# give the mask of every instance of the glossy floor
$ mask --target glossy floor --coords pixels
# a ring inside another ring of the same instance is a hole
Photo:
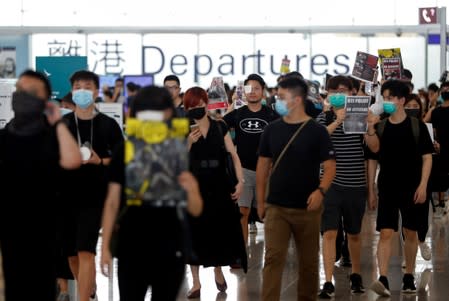
[[[390,266],[389,279],[392,296],[388,298],[380,298],[370,290],[361,295],[350,295],[348,276],[351,272],[350,268],[336,267],[334,275],[334,281],[336,289],[334,300],[405,300],[410,301],[414,300],[445,301],[449,300],[449,258],[448,254],[449,236],[449,217],[434,219],[430,216],[431,224],[426,242],[432,247],[432,257],[431,261],[425,261],[418,250],[416,269],[416,279],[418,283],[423,272],[429,278],[429,282],[425,290],[419,292],[415,295],[406,295],[401,293],[402,269],[401,271],[402,254],[400,242],[396,235],[393,244],[393,251]],[[215,285],[213,268],[200,269],[200,277],[202,285],[201,300],[211,301],[209,300],[247,301],[260,300],[264,247],[264,233],[262,224],[257,224],[258,228],[257,234],[250,234],[249,251],[249,272],[245,274],[240,270],[232,270],[228,267],[222,267],[228,286],[227,293],[218,293]],[[375,212],[368,212],[364,219],[362,233],[362,276],[366,288],[378,277],[375,257],[378,235],[375,231]],[[289,248],[287,263],[284,270],[281,300],[296,300],[296,288],[298,281],[294,245]],[[97,279],[99,300],[119,300],[116,279],[109,279],[98,273]],[[185,281],[179,295],[178,300],[187,300],[186,294],[192,282],[190,271],[187,269]],[[324,281],[324,273],[321,262],[320,277],[320,286]],[[147,300],[151,300],[151,291],[149,290]]]

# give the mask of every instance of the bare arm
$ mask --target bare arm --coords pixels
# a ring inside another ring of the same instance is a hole
[[[345,109],[339,109],[335,111],[336,119],[336,120],[331,123],[326,127],[329,134],[330,135],[344,122],[345,116]]]
[[[332,159],[323,162],[323,175],[319,187],[326,191],[328,190],[335,176],[336,172],[336,161]],[[316,210],[321,207],[324,196],[323,192],[317,189],[311,193],[308,199],[307,203],[308,205],[307,210]]]
[[[422,171],[420,183],[415,193],[415,198],[414,196],[415,203],[424,203],[426,199],[427,188],[428,180],[429,179],[432,166],[432,155],[430,154],[426,154],[422,156]]]
[[[103,211],[102,224],[102,241],[101,264],[100,266],[103,273],[107,276],[109,272],[109,268],[112,262],[112,258],[110,248],[109,250],[112,234],[117,216],[120,203],[121,189],[121,184],[113,182],[108,184],[108,190]]]
[[[60,153],[60,158],[59,163],[62,168],[67,169],[75,169],[80,167],[82,161],[81,158],[81,154],[78,145],[70,132],[65,124],[61,122],[56,124],[56,132]]]
[[[190,214],[194,216],[198,216],[201,214],[203,207],[203,200],[200,192],[199,185],[195,177],[189,172],[185,171],[180,175],[178,179],[179,183],[184,189],[187,193],[187,210]]]
[[[224,138],[225,146],[227,151],[231,154],[237,177],[238,181],[237,185],[236,185],[234,193],[231,194],[232,199],[237,200],[240,196],[241,193],[243,189],[243,184],[244,180],[243,176],[243,172],[240,159],[236,151],[236,149],[233,143],[229,133],[227,133]]]
[[[267,193],[266,189],[268,178],[272,163],[272,159],[271,158],[259,156],[257,164],[256,173],[256,195],[258,214],[260,219],[263,219],[265,214],[265,205],[266,193]]]
[[[370,159],[368,160],[367,173],[367,181],[368,195],[368,199],[369,209],[373,210],[376,209],[377,205],[377,196],[375,190],[375,180],[377,169],[378,164],[377,160]]]
[[[375,130],[374,125],[379,122],[379,117],[373,114],[369,111],[368,114],[367,120],[368,128],[367,132],[364,136],[365,141],[369,148],[373,153],[377,153],[379,150],[380,146],[380,142]]]

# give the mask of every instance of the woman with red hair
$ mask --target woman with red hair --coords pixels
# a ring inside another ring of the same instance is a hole
[[[207,114],[208,95],[206,91],[198,86],[186,90],[184,97],[184,106],[191,121],[191,132],[188,138],[188,142],[190,153],[190,169],[198,180],[204,203],[203,214],[198,217],[189,217],[192,241],[192,256],[188,262],[191,266],[193,285],[188,294],[188,298],[200,298],[201,286],[199,278],[199,265],[206,267],[214,266],[216,287],[221,293],[227,290],[227,284],[220,266],[226,266],[234,264],[241,264],[245,272],[247,268],[246,250],[240,223],[240,213],[234,202],[238,199],[243,187],[243,174],[240,161],[225,123],[221,121],[211,119]],[[231,185],[225,169],[225,150],[231,153],[233,160],[238,180],[237,186]]]

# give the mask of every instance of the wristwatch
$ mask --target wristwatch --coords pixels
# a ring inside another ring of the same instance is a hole
[[[326,190],[322,187],[318,187],[318,189],[322,195],[324,197],[326,194]]]

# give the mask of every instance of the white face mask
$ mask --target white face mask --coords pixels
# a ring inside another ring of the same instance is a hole
[[[163,121],[164,119],[164,112],[162,111],[147,110],[145,111],[141,111],[137,113],[136,114],[136,118],[143,121]]]

